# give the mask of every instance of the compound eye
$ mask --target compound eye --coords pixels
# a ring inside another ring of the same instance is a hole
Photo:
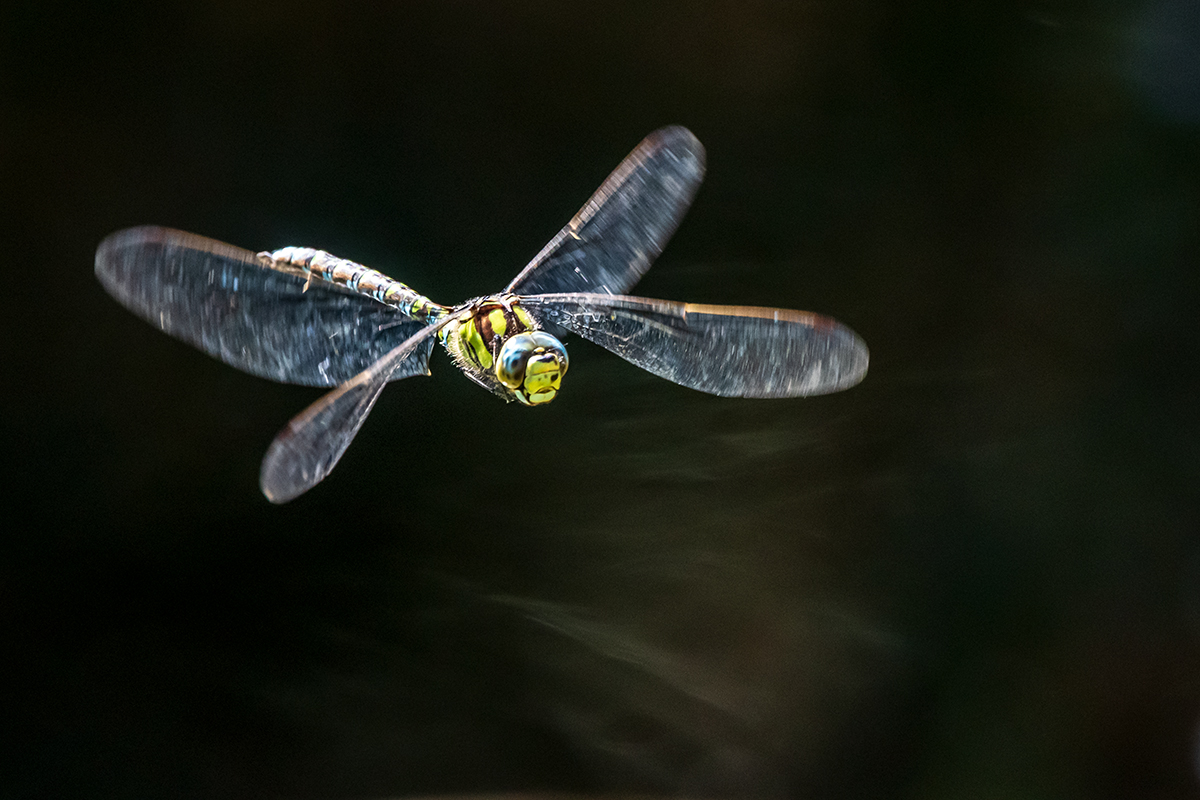
[[[537,348],[538,344],[531,333],[522,333],[510,337],[502,346],[497,358],[495,369],[497,379],[505,386],[511,389],[517,389],[523,382],[527,363],[529,358]]]
[[[553,336],[541,331],[517,334],[508,339],[501,348],[496,361],[495,372],[498,380],[513,392],[522,403],[529,405],[540,405],[548,402],[555,397],[568,366],[568,360],[564,346]]]

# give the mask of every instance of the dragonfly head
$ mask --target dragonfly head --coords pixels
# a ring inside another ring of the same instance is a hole
[[[512,391],[520,402],[526,405],[543,405],[554,399],[560,386],[562,377],[568,369],[568,358],[564,347],[557,338],[543,331],[528,331],[511,336],[502,346],[495,363],[495,374],[500,383]]]

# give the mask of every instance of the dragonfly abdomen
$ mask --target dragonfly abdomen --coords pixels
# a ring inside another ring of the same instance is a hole
[[[275,251],[258,253],[258,258],[271,268],[297,272],[310,280],[317,279],[343,287],[396,309],[405,315],[422,322],[431,322],[445,313],[447,309],[424,296],[404,284],[359,263],[337,257],[323,250],[301,247],[286,247]]]

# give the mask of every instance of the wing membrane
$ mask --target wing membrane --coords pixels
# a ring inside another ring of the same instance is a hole
[[[863,380],[870,359],[865,343],[850,329],[829,318],[805,312],[769,308],[703,305],[629,297],[573,293],[540,295],[521,299],[532,313],[600,345],[643,369],[679,384],[715,395],[764,398],[816,395],[843,390]]]
[[[294,418],[275,438],[264,457],[260,473],[260,486],[265,496],[273,503],[284,503],[302,494],[319,482],[332,470],[355,436],[387,383],[415,373],[403,374],[412,355],[433,341],[435,332],[457,317],[452,314],[422,329],[368,368],[323,397]]]
[[[543,249],[505,289],[520,294],[555,292],[583,292],[620,295],[632,288],[659,255],[684,216],[702,180],[706,163],[703,146],[688,129],[676,126],[657,130],[640,143],[607,179],[571,221]]]
[[[355,376],[421,329],[422,325],[375,301],[329,284],[315,283],[305,291],[305,277],[263,267],[253,253],[217,241],[171,229],[148,226],[119,231],[106,238],[98,248],[95,265],[97,277],[108,292],[130,310],[166,332],[243,371],[280,382],[316,386],[334,386]],[[426,372],[433,341],[425,341],[394,374],[392,380]]]

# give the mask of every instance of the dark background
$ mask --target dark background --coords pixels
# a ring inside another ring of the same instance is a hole
[[[1200,8],[1193,2],[685,2],[123,3],[19,0],[0,9],[0,228],[5,256],[2,405],[4,533],[0,564],[0,795],[7,797],[352,797],[526,790],[784,798],[1164,798],[1200,796],[1200,508],[1196,494],[1200,196]],[[801,308],[835,316],[870,344],[871,373],[852,391],[810,400],[724,400],[678,388],[576,339],[565,394],[543,411],[499,404],[435,354],[434,377],[392,385],[332,477],[290,506],[271,507],[257,491],[258,460],[279,428],[321,393],[247,377],[159,333],[109,299],[92,276],[94,247],[111,230],[154,222],[258,249],[310,244],[370,264],[447,303],[499,289],[536,253],[645,133],[670,122],[689,126],[709,149],[709,176],[679,233],[636,291],[650,297]]]

